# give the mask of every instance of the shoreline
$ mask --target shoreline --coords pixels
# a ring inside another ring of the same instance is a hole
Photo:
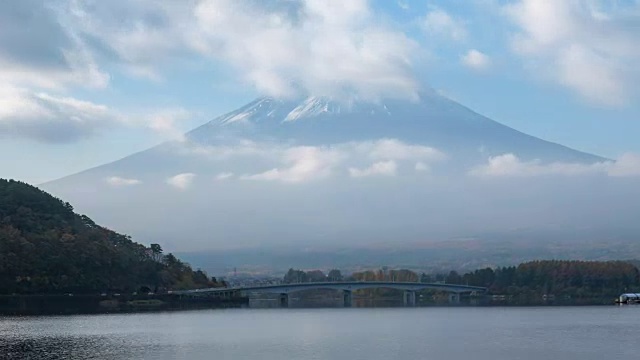
[[[128,296],[78,295],[0,295],[0,316],[56,316],[73,315],[153,313],[157,312],[239,308],[263,309],[278,308],[271,306],[251,306],[249,297],[239,297],[226,299],[210,297],[181,297],[177,295],[160,295]],[[451,304],[435,301],[420,301],[414,307],[418,308],[467,307],[502,307],[506,308],[523,307],[572,307],[595,306],[623,306],[613,301],[601,298],[583,299],[576,301],[493,301],[489,297],[466,299],[459,304]],[[397,299],[385,298],[355,299],[353,308],[393,308],[404,307]],[[341,308],[332,303],[329,298],[321,301],[303,300],[289,307],[290,309]]]
[[[184,297],[168,294],[153,295],[119,296],[85,295],[0,295],[0,316],[74,315],[81,314],[137,313],[167,311],[199,309],[241,307],[248,304],[248,298],[240,297],[226,299],[210,297]]]

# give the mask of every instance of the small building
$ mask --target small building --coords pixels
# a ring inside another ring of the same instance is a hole
[[[627,293],[619,295],[619,299],[618,302],[622,304],[626,304],[635,303],[640,304],[640,293]]]

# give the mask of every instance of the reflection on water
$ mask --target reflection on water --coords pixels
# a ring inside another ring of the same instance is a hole
[[[372,359],[409,358],[494,360],[499,359],[529,359],[598,360],[606,358],[636,358],[639,348],[636,328],[640,307],[610,307],[491,308],[466,307],[436,308],[275,309],[212,310],[147,314],[74,316],[62,317],[0,317],[0,359],[111,359],[115,360],[136,359]]]
[[[321,297],[315,298],[299,297],[291,296],[289,300],[288,308],[344,308],[344,300],[342,296],[338,297]],[[403,307],[405,306],[401,298],[393,297],[388,298],[353,298],[351,307],[356,308],[384,308]],[[270,297],[266,296],[261,298],[250,298],[249,303],[249,307],[254,309],[281,308],[279,297]]]
[[[15,338],[3,338],[0,342],[0,353],[3,359],[69,359],[73,360],[80,359],[122,359],[136,356],[135,348],[128,348],[120,346],[125,342],[114,341],[115,339],[103,336],[99,337],[86,336],[70,337],[59,336],[57,337],[39,337],[23,339]]]

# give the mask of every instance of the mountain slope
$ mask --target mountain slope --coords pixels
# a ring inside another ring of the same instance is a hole
[[[73,207],[32,186],[20,182],[0,179],[0,293],[6,294],[19,293],[97,293],[110,290],[123,291],[135,291],[142,286],[153,288],[162,287],[206,287],[214,285],[202,271],[193,272],[189,266],[182,263],[170,254],[163,258],[157,247],[149,248],[132,241],[128,236],[122,235],[95,224],[90,218],[73,212]]]

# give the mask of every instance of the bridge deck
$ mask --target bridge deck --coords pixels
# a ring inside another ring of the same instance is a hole
[[[177,294],[221,293],[230,291],[239,292],[266,293],[281,293],[286,294],[299,291],[318,289],[328,289],[350,291],[375,288],[386,288],[410,291],[418,291],[428,289],[457,293],[474,292],[484,292],[488,289],[481,287],[453,284],[433,283],[401,282],[372,282],[350,281],[348,282],[326,282],[306,283],[284,284],[247,287],[221,288],[195,289],[195,290],[176,291],[172,293]]]

